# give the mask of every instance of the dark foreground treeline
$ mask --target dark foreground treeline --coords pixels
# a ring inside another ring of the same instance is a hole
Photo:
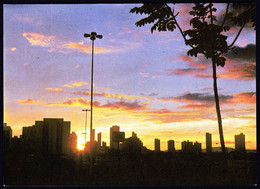
[[[207,154],[203,153],[199,154],[185,154],[180,152],[172,153],[161,152],[157,153],[152,152],[143,154],[121,154],[119,159],[117,153],[95,154],[92,163],[92,174],[91,172],[90,159],[89,155],[76,155],[68,157],[33,154],[29,154],[9,152],[4,154],[4,184],[7,185],[176,185],[252,185],[256,184],[256,154],[250,153],[246,154],[234,153],[229,153],[226,162],[221,153],[217,153]]]

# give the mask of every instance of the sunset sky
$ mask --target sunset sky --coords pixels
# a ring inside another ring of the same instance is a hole
[[[91,40],[83,37],[84,33],[96,32],[104,37],[95,41],[94,70],[94,96],[93,127],[97,132],[102,132],[102,140],[109,144],[109,128],[114,125],[119,125],[121,131],[125,131],[126,137],[130,137],[133,130],[148,149],[154,150],[154,138],[159,138],[161,142],[161,150],[167,150],[167,140],[175,140],[175,148],[180,150],[182,141],[186,140],[202,142],[202,148],[205,148],[205,132],[211,132],[213,146],[220,146],[213,90],[212,68],[210,59],[206,60],[203,56],[193,57],[188,57],[186,53],[189,48],[185,44],[178,30],[171,32],[150,32],[151,25],[139,28],[134,23],[145,16],[128,13],[130,9],[141,4],[58,4],[26,5],[4,4],[4,68],[4,122],[13,129],[13,136],[19,136],[22,132],[22,127],[34,125],[35,121],[45,118],[62,118],[66,121],[71,121],[71,130],[76,132],[81,142],[84,136],[85,113],[81,109],[90,108],[91,50]],[[226,55],[227,59],[225,67],[217,67],[219,92],[225,142],[227,147],[234,147],[234,135],[243,132],[246,138],[246,149],[256,149],[256,86],[255,69],[256,65],[255,54],[251,52],[255,47],[255,30],[245,27],[237,41],[237,54],[231,52]],[[193,4],[176,4],[175,11],[181,13],[176,17],[183,30],[190,28],[188,12]],[[226,4],[214,4],[218,10],[216,18],[221,18]],[[232,42],[239,28],[234,28],[225,34],[229,36],[228,43]]]

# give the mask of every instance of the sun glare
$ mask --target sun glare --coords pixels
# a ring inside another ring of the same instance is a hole
[[[84,138],[80,136],[78,136],[77,141],[77,149],[80,150],[84,150],[84,146],[85,142]]]

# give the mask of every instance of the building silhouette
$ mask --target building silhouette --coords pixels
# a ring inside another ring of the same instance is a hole
[[[196,153],[201,153],[202,151],[201,147],[201,143],[200,143],[196,141],[193,145],[193,151]]]
[[[136,133],[132,132],[132,136],[128,138],[127,137],[121,145],[120,144],[120,149],[122,149],[122,151],[129,153],[132,155],[134,155],[141,154],[141,153],[143,150],[143,145],[142,141],[138,138]]]
[[[101,146],[101,137],[102,133],[100,131],[97,136],[98,140],[98,148],[102,147]]]
[[[168,152],[174,152],[175,150],[175,145],[174,140],[169,140],[168,143]]]
[[[246,148],[245,147],[245,135],[242,133],[238,134],[240,135],[235,135],[235,151],[245,152]]]
[[[212,135],[211,134],[207,132],[206,135],[206,153],[211,153],[212,151]]]
[[[76,151],[77,153],[77,134],[74,132],[73,131],[70,135],[69,143],[71,152],[75,153]]]
[[[193,142],[190,142],[188,139],[187,141],[183,141],[181,144],[182,148],[182,152],[191,153],[201,153],[202,151],[201,147],[201,143],[200,143],[196,141],[193,145]]]
[[[184,152],[193,152],[193,142],[190,142],[188,139],[187,141],[183,141],[181,144],[182,150]]]
[[[55,154],[59,154],[63,153],[64,154],[68,154],[69,152],[69,147],[70,127],[70,123],[69,121],[65,121],[61,118],[44,118],[43,123],[43,141],[44,145],[47,150],[48,153]]]
[[[104,140],[102,143],[102,147],[107,147],[106,142]]]
[[[132,137],[137,137],[137,135],[133,130],[132,133]]]
[[[95,129],[92,129],[91,140],[91,142],[92,140],[94,144],[95,138]]]
[[[120,131],[120,127],[116,125],[115,125],[111,127],[110,128],[110,149],[114,150],[118,150],[118,146],[117,142],[113,142],[112,138],[113,134],[113,132],[119,132]]]
[[[4,130],[3,128],[4,133],[3,131],[4,137],[4,148],[5,150],[10,148],[11,147],[12,137],[12,130],[10,126],[7,126],[7,123],[4,123]]]
[[[26,145],[27,145],[27,149],[32,150],[39,150],[43,152],[43,153],[58,154],[69,154],[70,152],[70,122],[68,121],[64,121],[63,118],[44,118],[43,121],[35,121],[35,125],[27,127],[23,127],[22,132],[21,138],[25,146]]]
[[[155,152],[160,152],[160,139],[155,138],[154,141],[154,146]]]

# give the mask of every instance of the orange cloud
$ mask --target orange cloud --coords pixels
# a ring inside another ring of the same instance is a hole
[[[80,81],[81,82],[77,82],[70,84],[64,84],[65,87],[79,87],[85,85],[89,85],[89,83],[88,82]]]
[[[127,95],[121,94],[117,94],[103,93],[96,92],[95,94],[94,92],[94,96],[111,97],[109,98],[125,98],[135,100],[139,97]]]
[[[116,94],[106,93],[98,92],[94,92],[93,95],[98,97],[113,98],[117,98],[121,99],[122,98],[126,98],[130,100],[135,100],[143,98],[150,100],[161,100],[159,99],[154,98],[147,96],[134,96],[122,94]],[[90,92],[84,91],[86,92],[77,91],[79,92],[72,92],[72,94],[79,95],[83,95],[90,96]]]
[[[57,52],[67,54],[65,53],[70,53],[74,51],[85,53],[91,53],[92,51],[92,45],[87,45],[82,42],[64,41],[63,41],[59,39],[54,36],[49,36],[38,33],[32,32],[24,32],[22,35],[28,40],[31,45],[36,46],[48,47],[48,52]],[[137,46],[140,43],[136,43],[127,41],[128,42],[121,41],[119,46],[109,46],[108,48],[100,47],[95,46],[95,53],[117,53]]]
[[[219,70],[217,74],[218,79],[219,78],[225,79],[246,80],[255,80],[256,76],[256,62],[246,62],[241,60],[233,59],[227,59],[224,68]],[[207,65],[200,63],[196,62],[191,58],[187,56],[182,56],[178,57],[178,58],[185,61],[189,63],[189,67],[188,68],[178,69],[169,69],[165,72],[169,75],[175,74],[178,75],[185,75],[202,78],[212,78],[212,71],[208,72],[210,71],[208,69],[211,64],[207,64]]]
[[[231,101],[232,104],[256,104],[256,93],[254,92],[241,92],[243,93],[235,94],[233,95],[233,99]]]
[[[11,51],[15,51],[16,49],[16,47],[12,47],[11,50]]]
[[[26,100],[18,99],[17,100],[18,103],[21,104],[38,104],[42,102],[43,101],[38,100],[34,100],[31,98],[27,98]]]
[[[81,43],[73,42],[69,41],[68,44],[65,45],[65,48],[71,48],[81,51],[79,52],[91,53],[92,47],[91,45],[86,45]],[[106,52],[106,49],[102,47],[95,47],[95,53],[99,53]]]
[[[166,70],[166,73],[169,75],[175,74],[180,75],[188,75],[196,77],[205,78],[212,78],[211,74],[210,74],[206,71],[210,64],[205,64],[197,62],[195,62],[193,58],[186,56],[179,56],[178,59],[182,60],[189,63],[189,67],[188,68],[178,69],[170,69]],[[201,57],[197,57],[197,60],[202,62],[204,59]]]
[[[179,56],[178,58],[189,63],[190,66],[196,67],[201,69],[205,69],[208,67],[204,64],[195,62],[191,57],[185,56]]]
[[[218,77],[221,78],[230,79],[247,80],[255,80],[256,74],[256,62],[243,62],[227,61],[227,65],[224,67],[226,72],[218,73]]]
[[[182,106],[178,106],[179,108],[194,109],[202,109],[211,107],[213,105],[211,103],[209,104],[193,103],[189,103],[187,104]]]
[[[170,69],[166,70],[166,73],[169,75],[175,74],[180,75],[188,75],[201,78],[212,78],[212,75],[207,73],[204,69],[196,68],[187,68],[183,69]]]
[[[59,102],[57,103],[48,103],[45,105],[50,106],[85,106],[90,104],[88,100],[84,100],[81,96],[80,98],[76,98],[74,99],[68,98],[68,100],[60,103]]]
[[[159,100],[165,101],[186,103],[186,105],[178,106],[179,108],[196,109],[201,109],[205,108],[214,107],[215,105],[215,100],[213,95],[205,93],[186,93],[186,94],[176,97],[172,97],[160,98]],[[222,103],[227,105],[242,104],[256,104],[256,93],[254,92],[244,92],[240,93],[231,95],[219,95],[220,101]]]
[[[114,102],[108,102],[105,104],[100,106],[100,107],[105,108],[115,109],[128,110],[143,110],[148,108],[143,104],[136,100],[133,102],[128,102],[123,99],[120,99],[120,101]]]
[[[61,88],[44,88],[47,90],[55,92],[61,91],[65,91]]]
[[[47,47],[51,46],[52,43],[55,38],[54,36],[49,36],[38,33],[30,32],[32,33],[26,33],[26,32],[22,34],[29,42],[32,46],[38,46]]]
[[[147,106],[144,104],[136,100],[132,102],[127,101],[123,99],[118,100],[120,101],[110,102],[108,101],[107,103],[103,104],[102,104],[98,101],[94,101],[93,104],[95,108],[105,108],[123,111],[121,110],[130,111],[143,110],[147,109]],[[70,98],[66,98],[69,100],[62,102],[48,103],[44,105],[48,106],[88,106],[90,105],[90,101],[86,100],[81,97],[73,99]]]

